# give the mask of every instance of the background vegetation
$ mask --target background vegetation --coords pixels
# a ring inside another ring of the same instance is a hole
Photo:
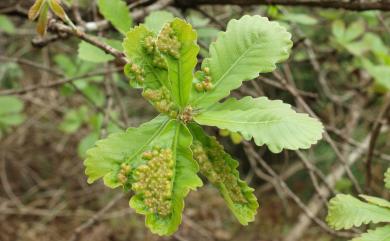
[[[69,17],[84,32],[74,33],[56,16],[49,14],[48,31],[44,37],[38,36],[35,30],[36,24],[27,20],[27,12],[34,1],[1,0],[0,6],[0,241],[39,240],[181,240],[281,240],[285,241],[306,240],[346,240],[365,230],[335,231],[326,225],[327,201],[337,193],[368,194],[389,199],[389,192],[384,189],[383,174],[390,165],[390,94],[390,1],[308,1],[274,0],[265,1],[235,0],[225,1],[205,0],[187,1],[151,0],[127,1],[127,11],[120,5],[118,9],[109,4],[118,1],[63,0],[63,5]],[[233,156],[240,161],[240,173],[255,189],[261,208],[254,223],[242,227],[228,211],[222,199],[212,187],[207,185],[187,198],[183,221],[178,233],[171,237],[159,237],[150,233],[145,227],[143,217],[135,214],[128,206],[129,194],[105,188],[102,183],[87,185],[83,162],[85,152],[98,139],[129,126],[137,126],[156,115],[155,111],[142,97],[140,92],[129,87],[128,80],[124,75],[121,51],[122,31],[143,21],[151,23],[163,21],[171,14],[185,19],[197,29],[201,49],[199,60],[207,56],[209,45],[232,18],[239,18],[245,14],[265,16],[282,24],[291,32],[294,44],[290,58],[275,71],[245,83],[233,96],[265,96],[289,103],[299,111],[320,119],[326,128],[323,140],[307,151],[285,151],[275,156],[267,149],[242,140],[238,134],[210,128],[208,133],[215,134]],[[108,22],[110,15],[118,20]],[[117,49],[110,52],[108,46]]]

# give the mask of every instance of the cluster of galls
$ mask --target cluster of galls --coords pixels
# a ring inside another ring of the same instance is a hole
[[[171,96],[168,89],[165,87],[161,87],[161,88],[153,90],[154,89],[145,89],[142,94],[144,98],[152,102],[153,105],[156,109],[158,111],[161,113],[169,114],[168,115],[173,118],[176,118],[177,114],[173,101],[171,100]]]
[[[117,175],[118,182],[123,186],[125,186],[128,180],[129,176],[131,172],[131,166],[129,164],[123,163],[122,162],[121,167]]]
[[[167,69],[167,65],[164,58],[163,57],[159,52],[156,45],[156,39],[152,36],[147,36],[144,40],[144,47],[147,53],[153,56],[152,64],[155,66],[160,68]]]
[[[127,64],[125,68],[127,69],[128,74],[127,76],[132,80],[140,84],[143,84],[144,82],[144,69],[140,67],[140,66],[135,63],[133,63],[131,62]]]
[[[201,142],[195,141],[192,147],[194,159],[198,161],[200,168],[201,173],[208,178],[209,181],[213,184],[224,184],[224,185],[230,194],[230,196],[234,202],[241,203],[247,203],[245,196],[244,196],[238,183],[238,178],[234,174],[234,170],[226,163],[225,158],[226,157],[221,144],[219,144],[215,137],[212,137],[209,147],[204,147]]]
[[[196,80],[197,78],[199,82],[195,83],[195,88],[198,92],[202,92],[211,90],[213,87],[212,81],[212,77],[210,75],[210,71],[209,67],[205,67],[200,71],[196,72]]]
[[[144,203],[152,213],[157,213],[162,216],[168,216],[171,212],[171,202],[172,188],[173,166],[174,165],[172,151],[170,148],[164,149],[156,146],[150,151],[145,151],[141,157],[148,162],[147,163],[139,166],[135,171],[135,177],[136,181],[132,186],[133,190],[138,194],[142,195]]]
[[[179,58],[180,56],[180,52],[181,44],[178,39],[171,25],[172,24],[166,24],[161,31],[157,39],[156,45],[158,49],[160,52],[168,54],[175,58]]]

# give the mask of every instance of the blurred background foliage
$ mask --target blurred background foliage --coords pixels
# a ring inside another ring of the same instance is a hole
[[[297,219],[303,210],[286,195],[284,191],[268,179],[270,175],[263,175],[264,170],[254,164],[239,134],[210,128],[208,132],[216,134],[228,151],[240,161],[241,174],[256,190],[261,209],[255,222],[246,227],[241,227],[227,211],[222,201],[209,185],[188,198],[183,224],[178,234],[170,238],[163,238],[150,234],[143,225],[143,218],[136,215],[130,210],[127,203],[128,197],[120,199],[114,207],[110,207],[86,228],[77,231],[116,197],[117,192],[103,188],[102,184],[87,185],[82,163],[85,153],[99,138],[150,119],[155,115],[154,111],[142,98],[139,91],[132,89],[115,58],[87,42],[75,38],[48,33],[44,40],[50,39],[41,48],[33,41],[43,41],[35,34],[35,24],[26,20],[25,12],[32,5],[32,1],[6,1],[0,4],[0,115],[0,240],[228,240],[294,240],[288,238],[301,220]],[[143,21],[150,29],[176,16],[187,19],[197,31],[201,49],[199,59],[207,57],[208,47],[229,20],[247,14],[259,14],[279,22],[292,33],[294,47],[287,63],[279,66],[276,72],[245,83],[241,89],[232,94],[238,97],[245,95],[260,96],[265,95],[272,99],[281,99],[306,113],[305,103],[323,122],[339,153],[326,139],[304,152],[285,151],[277,155],[272,154],[264,147],[256,150],[307,206],[318,191],[311,177],[312,169],[300,159],[306,159],[325,177],[329,177],[340,162],[340,157],[352,162],[351,171],[364,191],[387,198],[390,194],[383,189],[383,173],[390,164],[389,111],[377,119],[389,99],[390,81],[390,13],[377,11],[356,12],[339,9],[326,9],[305,7],[263,6],[207,5],[189,9],[177,7],[173,4],[157,11],[142,12],[152,1],[129,2],[130,11],[112,11],[110,1],[64,0],[63,5],[74,23],[86,26],[102,21],[105,17],[111,20],[112,26],[90,32],[101,41],[120,51],[124,30]],[[346,240],[333,236],[315,224],[310,224],[300,235],[299,240]],[[372,181],[367,188],[366,164],[369,147],[368,143],[374,128],[380,121],[382,126],[374,147],[372,162]],[[356,193],[353,181],[346,175],[334,181],[333,192]],[[322,220],[327,212],[323,202],[317,217]]]

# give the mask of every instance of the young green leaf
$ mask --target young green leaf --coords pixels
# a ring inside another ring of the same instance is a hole
[[[163,165],[156,167],[150,162],[161,159],[161,152],[155,157],[147,156],[152,154],[156,151],[143,153],[149,161],[149,165],[141,165],[137,169],[143,171],[137,175],[141,177],[146,174],[149,180],[155,180],[163,184],[163,186],[151,183],[145,190],[145,185],[149,182],[141,180],[132,186],[136,193],[130,200],[130,206],[134,208],[137,213],[146,215],[146,225],[150,228],[152,232],[161,235],[169,235],[175,232],[181,222],[182,213],[184,206],[184,199],[190,190],[194,190],[203,184],[197,174],[199,168],[197,164],[193,159],[190,147],[192,143],[192,137],[187,128],[181,123],[176,120],[171,120],[162,131],[155,143],[173,151],[169,152],[172,162],[168,165],[169,169]],[[158,181],[157,178],[162,172],[170,177],[170,181],[164,184],[164,181]],[[156,194],[153,199],[148,197],[148,192],[162,193],[164,197]],[[158,201],[161,197],[163,201]]]
[[[30,20],[34,20],[38,17],[40,13],[44,2],[46,2],[46,0],[36,0],[32,6],[29,10],[28,13],[28,17]]]
[[[36,29],[38,33],[42,36],[44,36],[46,33],[47,26],[48,20],[48,14],[49,6],[47,2],[44,2],[40,10],[38,21]]]
[[[180,19],[176,18],[171,22],[166,24],[160,32],[157,39],[157,47],[161,53],[163,53],[168,65],[168,77],[171,87],[174,102],[181,107],[185,107],[188,103],[192,87],[193,71],[197,63],[197,55],[199,51],[199,47],[196,43],[197,36],[191,25]]]
[[[384,175],[385,176],[384,180],[385,184],[385,187],[388,189],[390,189],[390,168],[388,168]]]
[[[88,177],[88,183],[92,183],[98,179],[104,177],[105,184],[110,187],[113,188],[120,186],[120,184],[117,180],[113,181],[110,179],[114,173],[116,175],[121,164],[127,161],[133,162],[136,157],[140,156],[146,147],[158,136],[168,123],[168,118],[160,116],[151,121],[142,125],[137,128],[130,128],[123,132],[116,133],[109,135],[106,139],[98,141],[95,147],[87,151],[87,157],[84,163],[86,168],[85,172]]]
[[[278,100],[270,100],[265,97],[256,98],[247,97],[238,100],[231,98],[222,103],[218,103],[193,118],[197,123],[210,126],[216,126],[219,128],[241,133],[244,138],[248,140],[253,137],[256,144],[259,146],[266,144],[271,151],[278,154],[282,149],[296,150],[300,148],[308,148],[320,139],[323,131],[323,125],[317,120],[310,117],[306,114],[298,113],[291,109],[290,105],[286,104]]]
[[[155,34],[158,34],[159,32],[166,23],[173,20],[174,19],[174,15],[171,13],[167,11],[153,11],[146,17],[144,22],[145,26]]]
[[[220,33],[216,41],[210,45],[210,57],[204,60],[202,65],[203,69],[209,68],[212,86],[212,90],[202,91],[193,91],[192,101],[192,105],[197,108],[204,108],[209,106],[221,99],[229,95],[230,91],[239,87],[243,81],[252,79],[258,76],[259,73],[271,72],[276,68],[276,64],[288,58],[290,49],[292,45],[291,36],[285,29],[276,22],[271,22],[266,18],[258,16],[247,16],[247,15],[238,20],[231,20],[228,25],[226,32]]]
[[[60,4],[60,0],[49,0],[48,2],[51,10],[52,10],[55,15],[59,17],[64,21],[66,21],[66,14],[64,10]]]
[[[330,200],[328,208],[328,215],[326,220],[330,226],[337,230],[345,228],[348,229],[354,226],[357,227],[363,224],[385,222],[390,222],[390,209],[385,208],[363,202],[352,196],[343,194],[339,194]]]
[[[359,237],[353,239],[350,241],[390,241],[390,225],[386,225],[386,226],[375,228],[377,229],[372,230],[368,230],[368,232],[366,233],[364,233]]]
[[[259,206],[256,198],[253,193],[254,189],[250,188],[245,182],[239,178],[239,173],[237,169],[239,163],[223,150],[223,147],[218,143],[216,139],[205,134],[201,127],[196,124],[191,124],[190,127],[191,134],[193,135],[194,141],[192,148],[195,160],[199,163],[201,174],[207,178],[219,191],[230,209],[241,224],[245,225],[254,220],[258,206]]]
[[[109,21],[110,21],[115,28],[123,34],[125,34],[131,28],[132,24],[132,19],[128,8],[125,1],[121,0],[98,0],[98,5],[100,13]]]

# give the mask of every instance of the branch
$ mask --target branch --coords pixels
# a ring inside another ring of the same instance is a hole
[[[72,28],[68,26],[54,20],[51,20],[49,24],[49,29],[55,32],[68,34],[73,35],[103,50],[104,52],[113,56],[118,60],[119,64],[125,65],[128,62],[125,58],[123,53],[110,46],[109,45],[102,42],[98,39],[95,37],[91,35],[89,35],[82,31],[76,31]]]
[[[182,7],[195,7],[199,5],[205,5],[228,4],[245,6],[246,5],[274,5],[297,6],[316,7],[327,8],[331,8],[351,10],[357,11],[374,10],[390,11],[390,3],[387,1],[379,1],[381,0],[366,2],[368,1],[353,1],[331,0],[324,1],[322,0],[195,0],[191,1],[185,0],[176,0],[176,4]]]

